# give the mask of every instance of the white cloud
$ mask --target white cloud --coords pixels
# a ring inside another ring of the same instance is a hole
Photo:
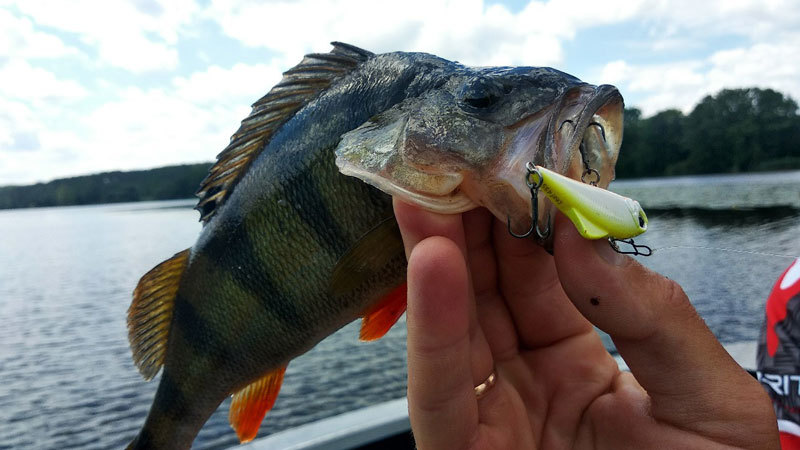
[[[32,21],[27,18],[18,18],[8,11],[0,9],[0,27],[3,31],[0,35],[0,56],[16,58],[54,58],[78,54],[77,50],[64,44],[60,38],[54,35],[35,30]]]
[[[173,79],[170,87],[145,89],[134,87],[123,88],[114,98],[78,117],[74,129],[40,130],[39,135],[42,148],[59,150],[65,157],[58,165],[49,169],[53,176],[114,170],[121,168],[133,169],[212,160],[225,146],[240,122],[250,111],[249,105],[265,93],[280,78],[280,72],[271,66],[237,64],[229,70],[213,66],[206,71]],[[50,166],[49,161],[40,161],[45,167]],[[43,153],[40,157],[46,159],[51,157]]]
[[[26,135],[35,134],[36,130],[36,121],[32,110],[26,104],[16,101],[8,100],[0,97],[0,149],[28,150],[26,148],[18,148],[16,135],[21,134]]]
[[[623,60],[616,60],[618,61],[613,61],[606,64],[602,67],[601,72],[598,78],[609,84],[618,84],[626,80],[630,76],[631,66]]]
[[[34,67],[24,60],[20,59],[13,59],[0,68],[0,96],[10,99],[26,100],[30,102],[45,101],[51,102],[55,101],[74,100],[84,97],[88,91],[75,81],[59,79],[54,73],[43,69]]]
[[[771,39],[778,33],[796,31],[800,16],[800,11],[795,0],[708,0],[704,1],[690,0],[674,0],[670,1],[648,0],[646,5],[641,9],[638,19],[652,26],[654,37],[679,37],[688,31],[695,36],[728,35],[740,35],[755,39]]]
[[[155,165],[191,161],[208,160],[216,153],[213,149],[222,149],[227,139],[212,125],[218,120],[231,124],[227,113],[216,108],[202,108],[160,89],[145,90],[138,88],[128,88],[122,92],[117,100],[105,104],[93,111],[82,120],[82,124],[88,131],[88,144],[84,150],[91,159],[100,162],[94,169],[121,167],[150,167]]]
[[[213,65],[203,72],[197,72],[185,77],[177,77],[173,79],[176,95],[185,100],[197,103],[212,104],[230,104],[245,106],[254,102],[264,94],[281,79],[281,72],[287,68],[276,65],[259,64],[251,65],[239,63],[228,69]]]
[[[6,145],[16,137],[8,131],[18,131],[20,120],[12,124],[13,130],[7,130],[8,124],[0,113],[0,181],[0,185],[24,182],[43,181],[57,177],[122,169],[127,170],[210,160],[225,146],[236,127],[240,112],[221,107],[200,107],[160,89],[129,88],[121,92],[118,98],[77,117],[68,117],[70,127],[47,127],[48,118],[34,117],[28,127],[37,137],[41,151],[13,151]]]
[[[365,0],[346,0],[335,3],[323,3],[310,0],[265,3],[245,0],[213,0],[206,16],[218,22],[225,33],[248,46],[269,48],[284,55],[298,55],[314,49],[320,51],[329,40],[339,40],[355,44],[376,52],[400,50],[429,52],[450,59],[473,65],[507,64],[544,65],[558,65],[563,59],[562,40],[573,38],[577,28],[621,21],[633,16],[639,2],[606,1],[601,9],[588,0],[574,1],[531,2],[519,13],[513,14],[504,7],[497,5],[487,6],[482,0],[465,0],[461,1],[411,0],[403,2],[377,2]]]
[[[609,62],[602,67],[598,79],[618,85],[627,97],[637,99],[634,103],[647,115],[669,108],[679,108],[688,113],[705,95],[714,94],[724,88],[758,87],[776,89],[800,101],[800,67],[796,64],[800,57],[800,9],[793,0],[712,0],[701,2],[686,0],[667,2],[653,0],[647,2],[636,19],[650,28],[650,39],[634,45],[649,48],[657,55],[665,51],[679,56],[668,62],[652,64],[623,60]],[[716,45],[724,41],[732,42],[728,48],[723,47],[703,55],[703,46]],[[681,59],[679,51],[691,51],[693,56]]]
[[[80,0],[65,2],[57,0],[35,1],[20,1],[16,2],[15,7],[37,24],[77,35],[84,43],[96,48],[101,59],[107,63],[134,72],[141,72],[175,68],[178,62],[178,54],[174,46],[183,27],[192,20],[198,7],[193,0],[155,0],[132,2],[117,0]]]
[[[791,95],[796,101],[800,101],[800,67],[798,63],[800,59],[800,32],[792,37],[775,44],[758,44],[748,47],[716,52],[711,56],[710,61],[713,65],[708,74],[710,87],[715,90],[725,87],[747,87],[751,86],[768,87]]]
[[[642,99],[636,102],[646,116],[668,108],[676,107],[688,113],[704,97],[725,88],[742,88],[751,87],[770,88],[792,96],[796,101],[800,101],[800,67],[796,63],[800,58],[800,33],[776,44],[761,43],[745,47],[717,51],[704,60],[690,60],[659,64],[632,64],[625,61],[614,61],[604,65],[599,78],[618,85],[625,92],[629,92]]]

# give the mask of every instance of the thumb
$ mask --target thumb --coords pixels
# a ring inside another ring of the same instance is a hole
[[[560,213],[557,219],[554,248],[555,264],[564,290],[580,312],[595,325],[609,334],[637,380],[650,396],[653,417],[689,429],[708,433],[713,421],[729,420],[733,423],[749,420],[759,423],[773,414],[768,399],[758,383],[736,364],[701,319],[678,284],[642,266],[632,258],[616,253],[605,240],[590,241],[582,238],[568,220]]]

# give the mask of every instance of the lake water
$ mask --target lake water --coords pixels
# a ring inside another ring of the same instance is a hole
[[[131,361],[125,319],[131,293],[139,277],[159,261],[193,244],[200,228],[191,200],[93,206],[0,211],[0,448],[122,448],[133,438],[145,417],[157,384],[143,382]],[[718,248],[800,256],[800,171],[769,174],[615,181],[611,189],[639,199],[650,217],[650,230],[637,241],[657,249],[653,256],[639,261],[680,282],[715,334],[724,342],[756,339],[763,315],[763,303],[778,274],[791,262],[791,258],[711,249]],[[403,319],[385,338],[373,343],[358,343],[356,323],[346,327],[289,365],[279,398],[261,428],[260,436],[321,418],[405,395],[405,325]],[[195,442],[195,448],[223,448],[238,443],[227,423],[227,400],[205,426]]]

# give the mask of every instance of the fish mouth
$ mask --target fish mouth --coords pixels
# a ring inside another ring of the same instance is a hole
[[[586,85],[571,89],[562,96],[558,113],[551,116],[542,154],[544,158],[544,165],[568,177],[594,183],[605,189],[615,176],[614,170],[622,140],[624,102],[617,88],[610,85],[592,86]]]
[[[571,89],[563,94],[547,113],[522,121],[515,126],[515,138],[509,149],[512,163],[507,167],[505,179],[512,185],[517,194],[519,204],[511,208],[508,217],[510,227],[516,232],[527,230],[532,225],[531,190],[525,183],[526,163],[531,162],[548,168],[570,178],[606,188],[616,175],[614,170],[622,141],[624,101],[616,87],[609,85],[596,86],[585,84]],[[540,231],[552,229],[556,208],[545,195],[538,195],[538,215],[535,219]],[[549,237],[545,231],[538,239],[548,248]],[[520,208],[520,204],[527,204],[527,208]]]

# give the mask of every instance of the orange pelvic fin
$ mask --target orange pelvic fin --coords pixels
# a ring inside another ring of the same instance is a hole
[[[133,294],[133,300],[128,311],[127,322],[129,334],[129,341],[133,354],[134,361],[141,374],[148,380],[154,377],[162,365],[166,352],[166,345],[172,320],[174,302],[179,286],[182,275],[188,263],[190,250],[186,249],[154,267],[141,278]]]
[[[229,422],[236,432],[241,443],[245,443],[254,439],[266,413],[272,408],[278,395],[286,368],[285,366],[271,372],[240,390],[234,394],[229,413]]]
[[[404,282],[394,289],[377,303],[366,311],[363,317],[360,333],[360,339],[363,341],[371,341],[376,340],[384,336],[404,313],[407,305],[407,284]]]

